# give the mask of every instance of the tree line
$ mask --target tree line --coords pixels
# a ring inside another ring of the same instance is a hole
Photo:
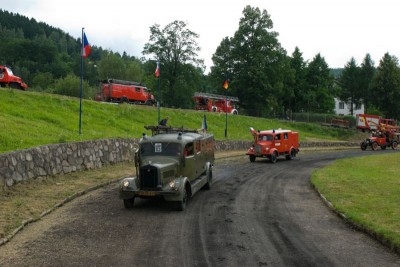
[[[144,46],[141,58],[130,56],[125,52],[121,54],[92,45],[92,52],[84,62],[84,98],[93,99],[98,88],[99,81],[110,78],[128,80],[144,83],[157,94],[157,80],[154,76],[156,61],[160,61],[161,71],[160,81],[161,89],[161,101],[163,106],[181,108],[193,108],[192,96],[196,91],[213,93],[240,97],[241,114],[257,116],[289,116],[294,112],[333,113],[334,107],[334,97],[359,105],[364,104],[368,112],[399,119],[397,103],[400,99],[400,70],[397,58],[386,53],[376,68],[368,53],[359,67],[353,57],[342,69],[334,70],[330,69],[323,56],[319,53],[310,60],[304,59],[300,48],[296,47],[290,56],[278,41],[279,34],[273,30],[273,23],[267,11],[246,5],[240,19],[238,28],[233,36],[223,38],[212,57],[213,64],[210,73],[205,73],[204,61],[197,55],[201,48],[197,42],[198,34],[189,29],[187,23],[176,20],[163,27],[157,24],[151,25],[149,40]],[[0,64],[11,66],[14,72],[25,80],[31,89],[72,96],[79,96],[80,57],[81,41],[58,29],[26,17],[0,9]],[[223,89],[222,83],[226,80],[230,81],[228,90]],[[152,57],[151,61],[143,56]]]

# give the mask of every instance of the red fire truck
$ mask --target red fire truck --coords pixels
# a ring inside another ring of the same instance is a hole
[[[120,103],[130,103],[139,104],[154,105],[155,101],[153,94],[145,86],[140,83],[128,81],[113,79],[109,79],[107,80],[101,81],[100,86],[101,91],[96,96],[97,101],[113,102]]]
[[[389,147],[396,150],[400,141],[400,127],[396,125],[396,120],[392,119],[388,119],[382,118],[380,116],[364,114],[359,114],[356,118],[356,127],[363,131],[367,131],[371,132],[371,135],[360,143],[361,150],[366,150],[370,146],[372,150],[376,150],[380,147],[381,149],[385,149]]]
[[[388,129],[393,130],[399,133],[400,127],[396,125],[396,120],[392,119],[388,119],[375,115],[363,114],[359,114],[357,115],[356,116],[356,128],[362,130],[363,132],[366,131],[379,131],[383,130],[385,131]]]
[[[290,130],[284,130],[280,129],[276,130],[272,130],[256,131],[252,128],[249,129],[254,138],[254,142],[252,146],[247,151],[246,155],[249,155],[250,162],[254,162],[257,157],[264,157],[269,159],[272,163],[276,163],[278,156],[285,156],[287,160],[291,160],[296,156],[299,151],[299,139],[298,132],[294,132]]]
[[[203,110],[211,112],[220,112],[233,114],[238,115],[238,107],[239,99],[236,97],[227,96],[219,95],[208,93],[204,93],[196,92],[193,98],[195,102],[195,110]]]
[[[20,77],[14,75],[12,71],[9,67],[4,66],[0,66],[0,87],[10,86],[8,87],[24,90],[28,89],[28,87],[26,83],[24,83]]]

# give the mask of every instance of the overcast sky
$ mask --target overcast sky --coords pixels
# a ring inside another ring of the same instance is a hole
[[[205,60],[208,72],[212,62],[211,58],[223,38],[228,36],[232,37],[238,26],[245,5],[267,10],[274,24],[273,30],[279,33],[278,40],[290,56],[297,45],[306,60],[311,60],[317,53],[321,53],[331,68],[343,67],[353,56],[359,65],[369,52],[376,65],[386,52],[400,58],[400,2],[396,0],[266,0],[204,0],[200,1],[180,0],[114,0],[110,1],[92,0],[0,0],[0,8],[23,15],[59,28],[76,38],[81,37],[81,28],[85,26],[85,31],[90,44],[121,53],[125,51],[130,55],[141,57],[144,44],[149,40],[150,33],[149,27],[158,23],[162,28],[174,20],[181,20],[187,23],[189,29],[200,35],[198,42],[201,49],[198,57]]]

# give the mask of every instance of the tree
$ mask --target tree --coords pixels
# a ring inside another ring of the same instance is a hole
[[[307,68],[306,80],[308,89],[304,94],[307,98],[308,108],[309,111],[323,113],[332,113],[334,108],[333,87],[333,78],[330,74],[328,66],[324,58],[318,53],[309,64]]]
[[[125,78],[124,79],[132,81],[143,82],[144,76],[144,71],[141,62],[137,60],[133,60],[131,59],[127,61],[126,66]]]
[[[353,106],[361,104],[362,96],[362,91],[360,85],[360,69],[357,65],[355,59],[352,57],[346,65],[338,82],[341,88],[340,95],[339,93],[339,98],[346,103],[350,102],[350,112],[353,116]]]
[[[375,100],[371,98],[372,94],[371,88],[372,80],[374,76],[375,72],[374,62],[372,61],[371,57],[368,53],[364,59],[361,65],[360,74],[360,88],[364,105],[364,113],[368,113],[370,106],[374,101]]]
[[[99,62],[98,65],[99,78],[102,80],[113,78],[111,79],[123,79],[125,78],[126,68],[125,70],[125,65],[120,56],[110,51],[107,51],[103,56]]]
[[[372,90],[375,101],[375,105],[384,113],[387,118],[399,118],[400,108],[398,104],[400,101],[400,71],[397,58],[386,53],[382,59],[381,59],[375,75],[372,82]]]
[[[67,75],[65,78],[59,79],[55,81],[52,93],[69,96],[76,97],[80,97],[80,79],[78,76],[72,75]],[[91,99],[94,98],[94,88],[90,87],[86,80],[83,83],[83,98]]]
[[[156,60],[160,62],[161,67],[162,95],[163,102],[168,106],[175,106],[180,107],[182,104],[182,96],[180,93],[182,88],[176,88],[183,85],[179,82],[184,74],[185,66],[187,64],[193,64],[204,69],[203,60],[198,59],[198,54],[197,53],[200,49],[196,40],[199,36],[194,32],[188,29],[185,22],[176,20],[166,26],[162,29],[156,24],[150,27],[150,37],[149,42],[145,44],[143,54],[148,55],[155,55]],[[185,98],[191,99],[192,95],[185,94]]]
[[[306,69],[307,65],[303,58],[302,54],[299,49],[300,48],[296,47],[290,59],[290,68],[292,69],[294,77],[293,84],[293,93],[294,95],[292,105],[293,111],[299,112],[305,110],[307,106],[307,99],[305,96],[305,92],[307,91],[306,76]]]
[[[224,93],[221,92],[223,81],[227,80],[226,79],[234,77],[233,68],[234,64],[233,53],[233,49],[232,38],[225,37],[217,48],[215,52],[212,57],[212,60],[214,64],[211,68],[211,71],[209,76],[212,86],[212,93]]]
[[[277,40],[278,33],[272,31],[273,23],[269,15],[266,10],[261,11],[259,8],[253,8],[250,6],[246,6],[243,11],[243,16],[240,20],[238,29],[232,38],[225,38],[213,56],[214,68],[212,68],[212,75],[219,78],[222,88],[222,82],[227,78],[231,78],[230,90],[233,95],[239,96],[241,102],[241,106],[245,108],[250,115],[262,115],[273,114],[283,109],[283,105],[279,98],[285,85],[285,77],[284,73],[286,61],[286,53]]]

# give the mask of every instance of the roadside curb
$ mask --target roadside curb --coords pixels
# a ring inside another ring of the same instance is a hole
[[[375,232],[371,230],[365,226],[355,222],[349,218],[343,213],[339,212],[334,206],[315,186],[315,185],[310,182],[311,185],[325,205],[334,213],[353,229],[357,230],[366,234],[374,239],[379,242],[386,247],[391,251],[396,253],[400,255],[400,246],[395,245],[393,242],[387,239],[382,235]]]
[[[29,224],[38,221],[58,208],[73,200],[90,192],[111,184],[115,183],[119,181],[125,177],[120,178],[101,183],[74,194],[66,198],[59,203],[55,205],[51,208],[41,213],[38,218],[30,218],[22,222],[21,225],[4,238],[0,239],[0,246],[4,245],[5,244],[11,240],[16,234],[22,230]]]

